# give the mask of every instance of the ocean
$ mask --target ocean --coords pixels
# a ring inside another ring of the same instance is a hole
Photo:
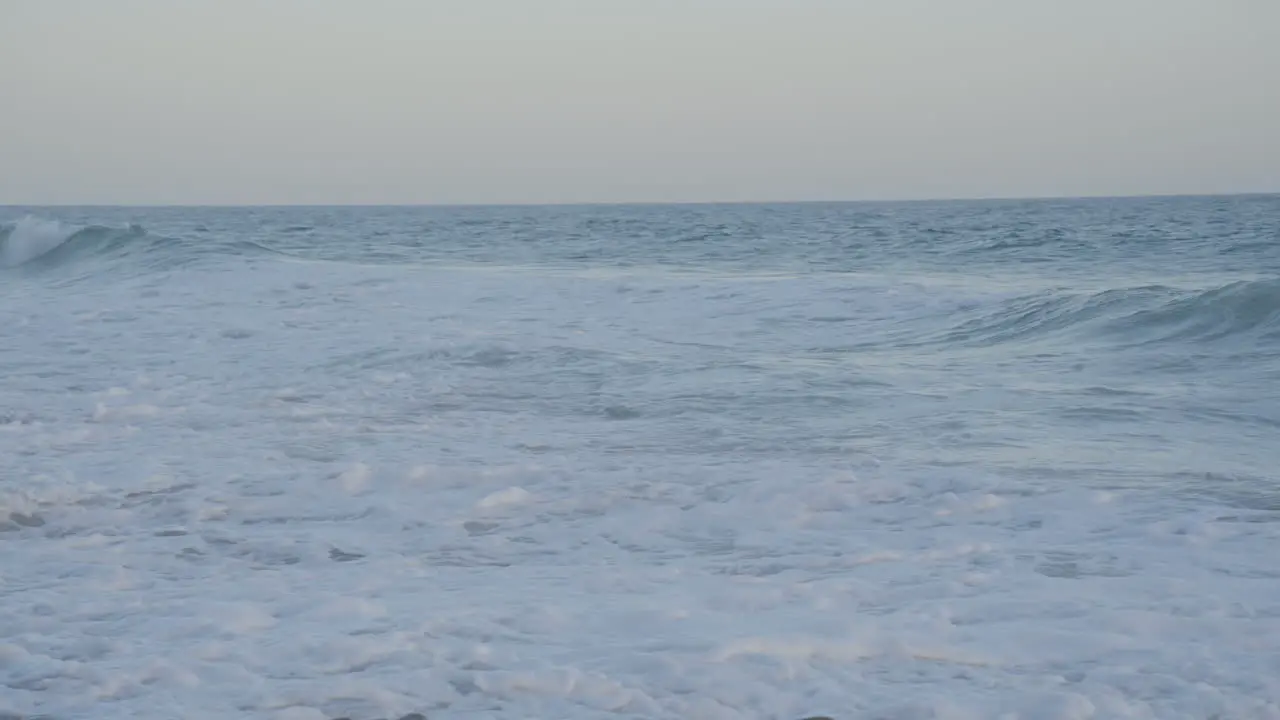
[[[430,718],[894,719],[1280,718],[1280,195],[1015,201],[515,207],[0,208],[0,718],[372,720],[421,714]]]

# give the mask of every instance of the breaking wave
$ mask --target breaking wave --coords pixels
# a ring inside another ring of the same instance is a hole
[[[24,269],[34,271],[86,266],[95,262],[116,261],[133,264],[136,270],[176,268],[212,257],[239,257],[276,252],[250,241],[204,240],[174,238],[158,235],[137,224],[120,227],[97,225],[79,225],[56,220],[28,216],[11,223],[0,224],[0,269]]]

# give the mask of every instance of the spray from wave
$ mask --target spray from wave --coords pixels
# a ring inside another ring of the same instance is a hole
[[[0,267],[15,267],[24,265],[46,254],[66,242],[84,227],[63,223],[56,220],[48,220],[27,216],[12,224],[0,226]]]

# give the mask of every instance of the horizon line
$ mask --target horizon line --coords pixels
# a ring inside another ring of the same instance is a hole
[[[524,201],[430,202],[270,202],[266,203],[222,202],[111,203],[101,202],[78,203],[68,202],[44,203],[0,203],[0,208],[38,207],[43,208],[322,208],[524,208],[652,206],[792,205],[845,204],[905,204],[979,202],[1008,202],[1169,199],[1259,197],[1280,195],[1280,190],[1256,191],[1189,193],[1146,193],[1111,195],[1104,194],[1007,196],[1003,195],[869,199],[715,200],[628,200],[606,201]]]

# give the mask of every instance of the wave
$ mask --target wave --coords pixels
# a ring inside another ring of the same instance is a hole
[[[280,254],[264,246],[249,241],[193,240],[168,237],[156,234],[137,224],[120,227],[97,225],[79,225],[56,220],[26,216],[12,223],[0,224],[0,269],[20,269],[35,271],[84,266],[114,260],[132,264],[138,270],[175,268],[195,262],[203,258],[268,254]]]
[[[1006,231],[994,236],[982,237],[973,242],[961,244],[947,251],[959,257],[992,255],[1003,258],[1017,257],[1020,262],[1041,262],[1071,258],[1074,254],[1096,252],[1098,248],[1095,244],[1085,239],[1055,228],[1044,229],[1025,228],[1012,232]]]
[[[1214,342],[1233,337],[1252,335],[1264,340],[1280,340],[1280,278],[1238,281],[1200,292],[1185,294],[1153,308],[1143,309],[1110,322],[1105,330],[1140,343],[1174,341],[1197,342]]]
[[[1160,285],[1135,286],[1090,293],[1047,292],[1004,300],[996,307],[983,310],[923,340],[926,345],[992,346],[1015,341],[1025,342],[1067,336],[1081,340],[1104,340],[1125,346],[1165,342],[1212,343],[1238,337],[1280,342],[1280,278],[1233,282],[1208,289],[1187,291]]]
[[[0,267],[15,267],[27,264],[61,245],[82,228],[78,226],[64,224],[56,220],[46,220],[28,216],[10,224],[0,225]]]

